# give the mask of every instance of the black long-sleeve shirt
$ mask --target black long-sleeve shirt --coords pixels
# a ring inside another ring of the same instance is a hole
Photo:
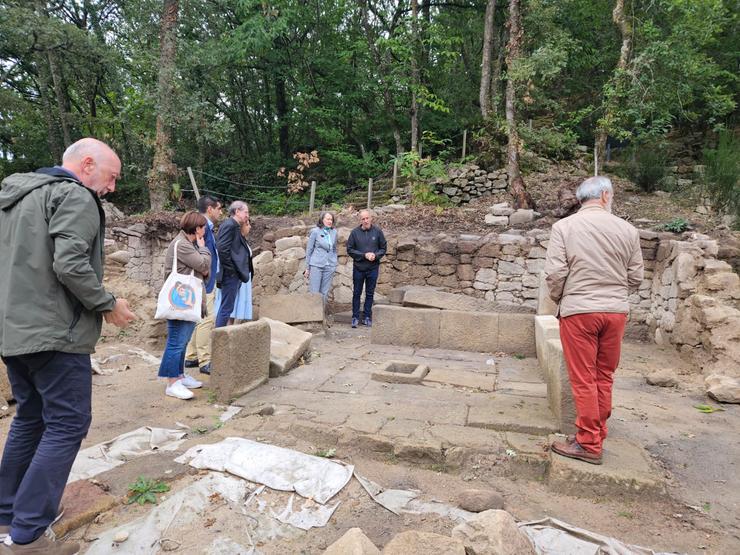
[[[354,228],[350,234],[347,243],[347,249],[348,255],[352,257],[355,267],[359,270],[369,270],[379,265],[380,260],[386,253],[387,243],[383,233],[377,226],[373,225],[368,229],[364,231],[361,226]],[[373,262],[365,258],[366,252],[373,252],[376,258]]]

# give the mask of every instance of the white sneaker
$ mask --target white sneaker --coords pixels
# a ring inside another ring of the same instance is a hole
[[[183,385],[181,380],[178,380],[166,388],[165,392],[167,396],[171,396],[180,399],[185,400],[190,399],[195,395]]]
[[[201,388],[203,384],[202,382],[197,380],[188,374],[184,374],[184,377],[180,379],[180,384],[181,382],[186,388],[191,389]]]

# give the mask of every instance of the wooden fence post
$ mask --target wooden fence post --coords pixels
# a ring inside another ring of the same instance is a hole
[[[309,216],[313,215],[314,210],[315,198],[316,186],[316,182],[314,179],[311,183],[310,195]]]
[[[192,170],[190,166],[189,167],[188,165],[187,170],[192,187],[196,198],[196,201],[198,201],[200,197],[200,194],[193,174]]]
[[[373,178],[369,178],[368,183],[367,204],[367,208],[371,210],[372,204],[373,182]]]
[[[393,189],[394,191],[397,187],[398,167],[398,159],[394,159],[393,174],[393,179],[392,183]]]
[[[467,129],[465,129],[463,133],[463,139],[462,156],[462,160],[464,160],[466,156],[467,138]]]

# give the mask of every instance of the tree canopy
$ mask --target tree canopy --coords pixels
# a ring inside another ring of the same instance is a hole
[[[499,137],[506,134],[505,91],[510,80],[515,91],[521,147],[552,158],[568,158],[576,144],[592,145],[600,131],[620,141],[650,141],[685,131],[711,132],[736,126],[740,48],[736,0],[520,0],[521,40],[519,56],[507,59],[509,4],[506,0],[357,0],[1,0],[0,5],[0,176],[58,162],[66,145],[83,136],[95,136],[114,145],[125,165],[120,199],[147,207],[146,183],[153,164],[158,124],[167,126],[179,187],[187,187],[186,166],[235,182],[206,181],[209,189],[261,198],[267,185],[286,185],[277,168],[295,163],[292,154],[316,150],[321,161],[310,169],[326,202],[388,167],[389,160],[410,149],[414,124],[423,155],[459,160],[464,129],[477,137],[479,148],[504,147]],[[162,13],[167,2],[177,6],[176,47],[166,95],[162,95]],[[481,93],[491,97],[485,104],[481,114]],[[614,7],[621,4],[621,21]]]

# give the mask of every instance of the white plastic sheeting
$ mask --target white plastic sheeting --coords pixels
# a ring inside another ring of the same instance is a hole
[[[638,546],[625,544],[613,538],[601,535],[569,524],[554,518],[547,518],[536,521],[520,523],[519,526],[533,542],[538,555],[676,555],[667,553],[657,553],[650,549]]]
[[[156,450],[171,451],[178,449],[183,442],[187,431],[182,429],[170,429],[150,427],[142,427],[132,431],[122,434],[111,440],[94,445],[79,452],[73,465],[68,481],[70,483],[77,480],[90,478],[96,475],[116,467],[131,459],[152,453]]]
[[[294,491],[300,495],[324,504],[340,491],[351,479],[354,467],[292,450],[237,437],[230,437],[218,443],[207,445],[196,445],[174,461],[179,463],[188,464],[196,468],[228,472],[250,481],[260,483],[279,491]]]

